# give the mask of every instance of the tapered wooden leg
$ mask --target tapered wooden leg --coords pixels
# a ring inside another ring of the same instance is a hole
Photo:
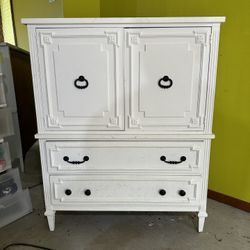
[[[205,221],[205,218],[208,216],[206,212],[199,212],[198,215],[198,232],[203,232],[204,225]]]
[[[55,211],[51,210],[46,210],[45,215],[46,216],[47,216],[48,223],[50,231],[54,231],[55,227]]]

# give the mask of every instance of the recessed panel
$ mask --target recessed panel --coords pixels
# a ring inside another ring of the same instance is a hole
[[[40,58],[41,64],[42,79],[47,85],[42,89],[44,98],[47,102],[44,107],[46,115],[45,120],[45,125],[48,130],[55,130],[62,129],[71,131],[80,130],[119,130],[123,129],[123,99],[122,64],[121,29],[94,29],[77,28],[73,29],[60,29],[42,30],[38,32],[40,39],[42,49]]]
[[[207,82],[207,76],[209,56],[209,46],[210,28],[157,28],[155,29],[131,29],[127,30],[127,38],[126,61],[128,65],[126,73],[130,102],[128,106],[128,126],[130,129],[155,130],[204,130],[204,123]]]

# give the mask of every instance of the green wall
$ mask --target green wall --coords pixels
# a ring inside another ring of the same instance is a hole
[[[220,44],[216,100],[215,104],[214,123],[213,131],[217,135],[212,144],[209,189],[250,202],[250,161],[248,156],[250,155],[250,45],[250,0],[240,0],[236,1],[230,0],[135,0],[100,0],[90,1],[64,0],[64,13],[65,17],[102,17],[161,16],[165,17],[176,16],[226,16],[227,20],[222,26]]]
[[[28,50],[28,43],[27,28],[25,25],[21,24],[21,18],[26,18],[31,17],[35,18],[46,17],[46,18],[53,17],[63,17],[63,0],[56,0],[56,1],[51,3],[50,4],[48,0],[12,0],[13,11],[14,15],[14,22],[16,34],[17,42],[17,46],[18,46],[26,50]]]
[[[64,15],[66,17],[99,17],[100,15],[100,0],[66,0],[68,1],[63,1]]]

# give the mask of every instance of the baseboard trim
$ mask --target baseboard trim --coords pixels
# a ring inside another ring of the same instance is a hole
[[[208,191],[208,198],[210,198],[217,201],[221,202],[239,209],[243,210],[247,212],[250,212],[250,203],[230,196],[225,195],[215,191],[209,190]]]

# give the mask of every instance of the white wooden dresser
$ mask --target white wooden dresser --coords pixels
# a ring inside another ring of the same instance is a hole
[[[23,23],[28,25],[29,40],[32,66],[38,128],[38,137],[40,145],[46,213],[50,230],[55,229],[55,212],[61,210],[100,211],[183,211],[198,212],[198,232],[202,231],[207,214],[206,209],[210,147],[211,139],[215,137],[212,133],[212,124],[215,89],[220,23],[225,21],[224,17],[184,17],[179,18],[98,18],[62,19],[22,19]]]

